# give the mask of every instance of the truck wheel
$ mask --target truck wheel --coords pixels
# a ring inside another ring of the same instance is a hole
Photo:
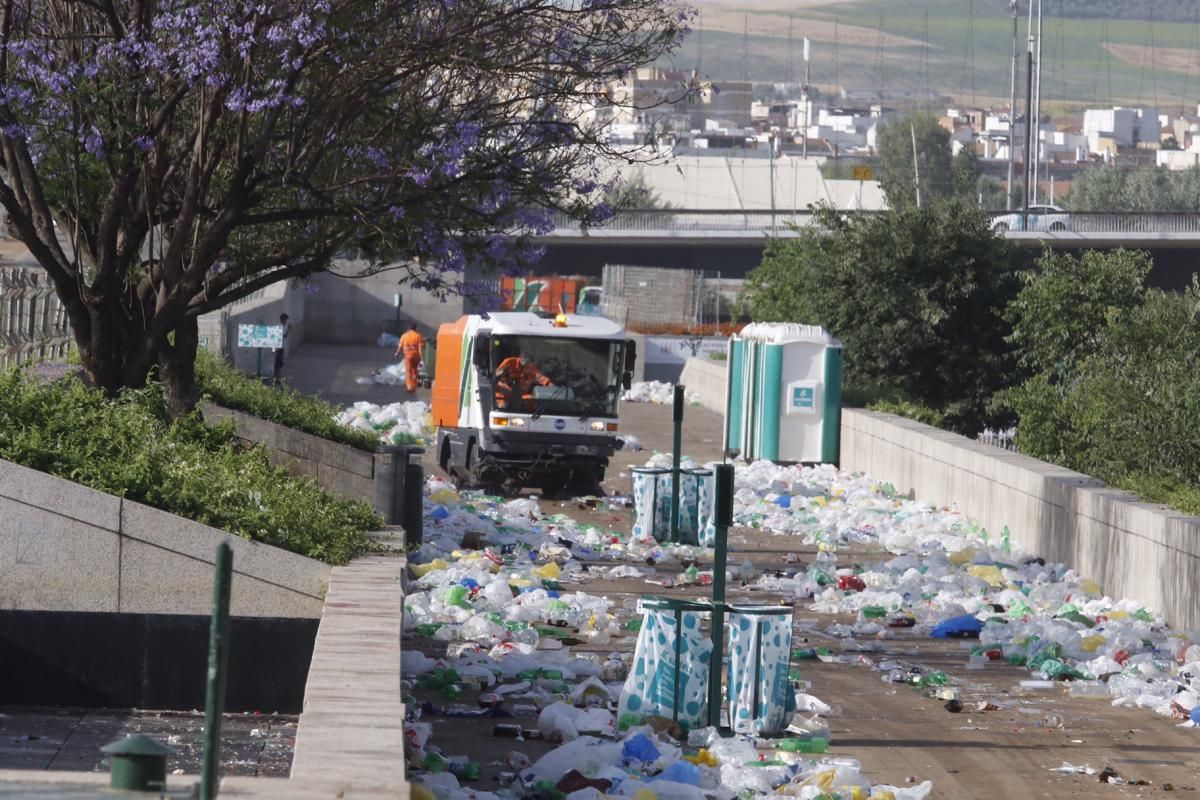
[[[475,453],[475,445],[472,440],[468,445],[466,454],[461,467],[453,462],[452,454],[448,452],[444,454],[446,465],[444,469],[450,477],[452,483],[456,489],[461,490],[473,488],[473,466],[476,460]]]
[[[568,497],[593,496],[605,496],[601,483],[603,475],[603,470],[580,469],[573,472],[564,492]]]

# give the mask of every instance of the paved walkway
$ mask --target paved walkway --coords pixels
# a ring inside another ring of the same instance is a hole
[[[123,800],[145,800],[159,795],[137,792],[116,791],[109,789],[110,777],[108,773],[91,773],[46,771],[0,770],[0,798],[19,800],[29,798],[63,800],[94,800],[119,798]],[[372,787],[337,788],[324,781],[300,782],[283,778],[227,777],[221,780],[219,790],[220,800],[280,800],[382,800],[408,797],[407,789]],[[168,788],[162,796],[171,800],[191,800],[194,796],[193,787],[199,785],[199,775],[168,775]]]
[[[299,392],[316,396],[340,408],[358,401],[366,401],[382,405],[414,399],[429,402],[429,389],[420,389],[415,395],[409,396],[403,385],[365,384],[356,382],[361,378],[370,378],[372,374],[397,361],[394,355],[394,349],[369,345],[331,345],[306,343],[301,345],[288,359],[284,372],[284,383]]]
[[[404,774],[403,739],[404,710],[400,700],[400,646],[403,574],[406,562],[402,555],[374,555],[333,569],[315,644],[296,740],[290,779],[230,776],[221,780],[221,798],[289,798],[293,800],[345,800],[407,797],[409,793]],[[131,798],[145,796],[108,791],[108,773],[0,769],[0,797],[51,797],[81,800],[102,797]],[[196,775],[169,775],[167,797],[190,797]]]
[[[403,707],[400,701],[400,642],[402,599],[401,582],[406,560],[399,556],[370,556],[346,566],[334,568],[315,644],[298,731],[291,775],[292,781],[302,784],[319,781],[341,788],[359,788],[362,783],[392,792],[394,796],[407,796],[403,751]]]

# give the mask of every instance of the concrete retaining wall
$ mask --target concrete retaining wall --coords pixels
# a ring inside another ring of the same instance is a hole
[[[206,402],[202,410],[205,419],[212,423],[232,417],[238,437],[267,447],[274,463],[285,467],[294,474],[311,477],[324,488],[348,498],[362,501],[373,506],[377,455],[348,445],[335,442],[250,415]]]
[[[994,533],[1008,525],[1014,544],[1047,559],[1066,563],[1082,575],[1096,579],[1111,598],[1130,598],[1164,614],[1173,625],[1185,629],[1200,629],[1200,519],[1140,501],[1129,493],[1109,488],[1094,478],[889,414],[845,409],[842,418],[842,467],[865,471],[932,505],[952,505]]]
[[[842,409],[841,464],[844,469],[864,471],[881,480],[892,482],[900,492],[935,506],[951,506],[996,534],[1007,525],[1015,545],[1050,560],[1060,561],[1099,583],[1112,598],[1131,598],[1163,614],[1175,627],[1200,630],[1200,520],[1138,499],[1129,493],[1112,489],[1092,477],[897,416],[854,409]],[[725,374],[723,364],[690,358],[680,382],[698,392],[703,406],[723,414]]]
[[[210,614],[211,610],[214,558],[218,543],[228,541],[233,551],[232,613],[237,616],[319,618],[331,567],[315,560],[238,537],[156,509],[94,490],[57,477],[0,460],[0,573],[0,608],[22,610],[123,612],[134,613]]]
[[[725,413],[725,392],[727,365],[726,361],[714,361],[709,358],[688,358],[678,382],[686,387],[689,394],[693,392],[698,393],[701,406],[722,415]]]

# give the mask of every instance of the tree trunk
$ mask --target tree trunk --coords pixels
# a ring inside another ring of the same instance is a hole
[[[143,372],[139,379],[131,382],[132,376],[129,369],[126,337],[128,333],[122,326],[120,309],[109,304],[98,304],[87,309],[87,330],[82,336],[76,330],[76,342],[80,352],[81,364],[89,384],[115,398],[122,388],[144,386],[147,375]]]
[[[195,362],[199,340],[197,318],[189,317],[183,320],[175,330],[173,344],[167,343],[160,347],[158,360],[159,374],[164,396],[169,411],[175,419],[184,416],[194,410],[199,400],[199,392],[195,375]]]

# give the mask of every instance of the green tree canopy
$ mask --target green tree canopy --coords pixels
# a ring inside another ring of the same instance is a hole
[[[947,198],[956,195],[956,182],[949,142],[949,134],[932,114],[920,112],[895,119],[884,126],[878,133],[877,147],[880,164],[880,180],[890,206],[895,207],[916,203],[917,173],[914,169],[914,138],[918,162],[921,199],[923,206],[938,198]]]
[[[745,293],[754,320],[819,324],[844,341],[847,383],[893,385],[917,402],[944,410],[949,427],[973,435],[985,425],[1000,422],[985,411],[992,395],[1015,379],[1015,365],[1007,339],[1010,329],[1000,312],[1018,291],[1018,257],[1012,246],[991,231],[987,214],[955,201],[937,201],[922,210],[910,204],[876,215],[848,215],[829,208],[817,209],[812,227],[801,230],[796,238],[770,240],[762,264],[747,277]]]
[[[1071,191],[1063,203],[1075,211],[1193,212],[1200,211],[1200,166],[1182,170],[1171,170],[1155,167],[1127,170],[1107,167],[1084,170],[1074,180]]]
[[[1002,400],[1019,414],[1018,443],[1020,451],[1140,492],[1158,495],[1176,485],[1200,487],[1200,364],[1200,323],[1196,319],[1200,301],[1200,286],[1183,293],[1147,289],[1141,302],[1105,316],[1093,333],[1091,352],[1074,364],[1065,379],[1051,370],[1040,372],[1020,386],[1003,394]]]
[[[1014,329],[1010,340],[1016,347],[1020,363],[1036,372],[1050,372],[1060,377],[1096,350],[1109,320],[1141,304],[1145,296],[1144,282],[1153,265],[1147,253],[1120,249],[1112,252],[1085,250],[1079,256],[1047,250],[1039,260],[1036,269],[1022,273],[1023,288],[1004,314]]]
[[[980,191],[981,170],[979,160],[975,153],[968,148],[964,148],[952,158],[952,172],[955,196],[972,205],[977,204]]]

